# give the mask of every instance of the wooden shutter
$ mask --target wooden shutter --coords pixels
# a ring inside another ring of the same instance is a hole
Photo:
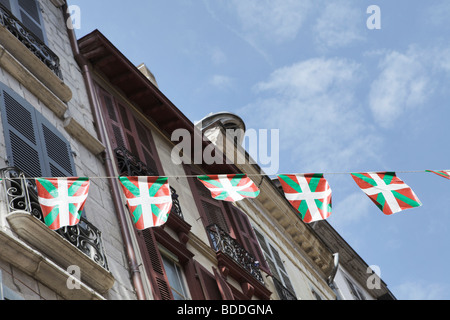
[[[42,115],[37,113],[37,123],[39,124],[40,136],[42,144],[43,154],[45,159],[44,164],[46,168],[45,172],[49,172],[51,177],[72,177],[76,175],[71,148],[68,142],[60,132],[56,130],[46,118]]]
[[[217,269],[213,267],[214,274],[217,282],[217,285],[221,294],[223,300],[234,300],[234,297],[231,289],[228,284],[222,276],[217,270]]]
[[[10,89],[2,85],[2,95],[1,100],[4,136],[7,149],[7,156],[9,165],[17,167],[23,171],[30,177],[54,177],[75,176],[75,170],[69,142],[63,136],[51,123],[30,104]]]
[[[11,11],[11,9],[10,0],[0,0],[0,4],[1,4],[5,7],[10,11]]]
[[[156,174],[163,174],[162,166],[157,154],[157,151],[150,131],[135,115],[125,104],[119,101],[101,87],[97,86],[97,91],[99,95],[104,114],[106,118],[108,133],[112,142],[113,149],[120,147],[124,147],[142,162],[146,164],[149,169]]]
[[[240,242],[248,252],[252,254],[255,259],[259,261],[261,269],[270,274],[270,271],[267,264],[258,241],[255,234],[247,215],[238,208],[231,204],[229,204],[228,207],[231,213],[231,216],[234,222],[236,230],[236,235],[239,239]]]
[[[142,231],[140,236],[142,241],[140,240],[141,250],[146,261],[146,270],[150,277],[150,281],[152,285],[153,295],[156,300],[173,300],[173,297],[168,279],[165,272],[162,260],[153,231],[151,229],[147,229]]]
[[[191,177],[189,180],[190,187],[193,192],[194,198],[201,216],[204,226],[206,227],[214,224],[219,226],[223,230],[228,233],[232,236],[234,236],[234,231],[232,228],[224,207],[223,201],[219,201],[212,198],[209,190],[195,177]],[[189,175],[196,176],[200,174],[193,172],[190,168],[186,167],[185,168],[189,173]]]
[[[39,3],[35,0],[17,0],[19,15],[17,16],[22,22],[24,26],[28,29],[43,42],[46,42],[44,29],[42,16],[41,16]]]
[[[36,123],[35,110],[30,104],[24,102],[22,98],[10,90],[3,89],[1,102],[2,104],[2,117],[4,134],[7,151],[7,157],[9,165],[17,167],[23,171],[30,177],[42,177],[44,173],[42,169],[44,158],[40,145],[38,124]]]
[[[224,299],[218,287],[216,278],[202,266],[197,262],[195,262],[195,267],[201,286],[203,290],[203,295],[205,300],[213,300],[218,301]]]

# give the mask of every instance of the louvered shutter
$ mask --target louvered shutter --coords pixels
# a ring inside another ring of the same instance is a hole
[[[218,301],[224,299],[218,287],[217,281],[215,277],[208,272],[205,268],[196,261],[195,260],[195,265],[196,273],[201,284],[202,290],[203,295],[205,300],[210,300]]]
[[[229,204],[228,207],[231,212],[231,216],[237,229],[236,235],[239,239],[241,243],[248,252],[252,254],[255,259],[259,261],[261,269],[270,274],[270,271],[260,247],[260,246],[247,215],[238,208],[233,205]]]
[[[43,42],[45,43],[46,39],[44,29],[42,16],[41,16],[39,3],[35,0],[17,0],[18,9],[19,13],[18,17],[22,22],[24,26],[28,29]]]
[[[35,108],[28,103],[24,103],[23,99],[11,90],[6,89],[2,85],[2,99],[0,99],[2,106],[2,118],[4,134],[7,152],[8,165],[17,167],[23,171],[30,177],[41,177],[45,174],[42,169],[44,162],[44,156],[41,150],[40,139],[39,126],[36,121]]]
[[[11,9],[10,0],[0,0],[0,4],[1,4],[5,7],[10,11],[11,11]]]
[[[226,281],[223,277],[217,270],[217,269],[213,267],[214,274],[216,279],[219,290],[224,301],[225,300],[235,300],[231,289]]]
[[[140,128],[140,135],[136,128],[138,121],[129,109],[121,103],[106,91],[97,85],[97,90],[106,124],[108,133],[113,149],[123,147],[129,151],[142,162],[146,164],[148,168],[158,174],[159,171],[156,165],[156,161],[159,161],[156,156],[146,157],[142,150],[146,150],[150,147],[142,144],[147,144],[152,145],[151,136],[148,129],[144,128]],[[151,283],[154,296],[156,300],[173,300],[173,296],[164,267],[157,243],[152,229],[147,229],[140,232],[136,232],[139,245],[145,261],[145,267]]]
[[[156,148],[150,130],[136,117],[132,111],[99,86],[97,86],[97,91],[99,95],[104,113],[106,117],[107,129],[112,142],[113,149],[120,147],[124,147],[142,162],[146,164],[147,168],[155,175],[162,174],[162,166],[157,154]]]
[[[164,269],[162,260],[153,231],[150,229],[146,229],[141,232],[140,236],[142,241],[140,241],[141,246],[141,250],[145,259],[147,263],[145,265],[151,281],[153,293],[156,300],[173,300],[173,297],[169,283]]]
[[[197,201],[196,202],[205,227],[209,226],[214,224],[218,226],[223,230],[228,233],[232,236],[234,236],[234,232],[231,226],[230,222],[228,218],[222,201],[218,201],[212,198],[210,191],[195,177],[191,177],[189,181],[192,190]],[[190,172],[190,175],[194,176],[198,176],[198,173]],[[186,169],[190,171],[190,169],[186,167]]]
[[[127,148],[128,147],[125,143],[124,136],[121,123],[120,124],[119,116],[115,107],[114,101],[112,96],[108,93],[99,87],[97,87],[97,91],[100,99],[102,109],[105,116],[105,120],[107,127],[108,137],[112,144],[112,148],[115,149],[121,147]]]
[[[71,148],[70,145],[61,133],[55,129],[43,115],[36,113],[38,125],[39,123],[40,139],[42,141],[43,155],[45,159],[44,164],[46,167],[46,172],[49,172],[51,177],[71,177],[75,176],[75,171]]]
[[[73,159],[69,142],[64,137],[51,123],[30,104],[10,89],[5,86],[1,86],[2,97],[0,98],[1,103],[3,127],[9,165],[17,167],[23,171],[30,177],[56,177],[75,176],[75,169]]]

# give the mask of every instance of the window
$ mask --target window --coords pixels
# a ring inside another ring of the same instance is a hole
[[[264,254],[264,256],[269,266],[271,272],[274,278],[280,282],[291,294],[295,296],[295,292],[282,260],[278,252],[269,242],[258,230],[254,229],[254,231]],[[281,299],[287,299],[286,293],[284,292],[283,288],[279,288],[277,285],[277,291]]]
[[[174,300],[188,300],[187,292],[186,290],[183,273],[182,269],[177,261],[178,259],[169,253],[168,254],[165,250],[161,250],[161,254],[164,267],[172,293]]]
[[[313,288],[311,288],[312,295],[313,295],[316,300],[323,300],[320,294]]]
[[[366,300],[365,296],[364,295],[358,287],[350,280],[346,277],[345,278],[346,280],[350,290],[350,292],[355,299],[356,300]]]
[[[147,166],[147,168],[155,174],[163,174],[162,166],[158,156],[151,132],[125,104],[120,101],[102,88],[97,85],[97,90],[103,111],[106,119],[107,129],[108,133],[113,149],[120,148],[125,148],[143,163]]]
[[[0,300],[25,300],[20,295],[9,288],[3,284],[3,277],[2,270],[0,270]]]
[[[0,103],[4,135],[7,152],[7,159],[10,166],[16,167],[23,171],[28,176],[33,178],[38,177],[56,177],[75,176],[75,169],[70,144],[58,130],[41,114],[29,103],[5,85],[0,84]]]
[[[21,21],[23,25],[44,43],[46,43],[46,40],[40,6],[37,0],[0,0],[0,4],[7,8],[15,17]]]

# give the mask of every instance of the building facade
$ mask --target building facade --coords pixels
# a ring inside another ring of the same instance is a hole
[[[69,19],[66,2],[62,0],[1,0],[0,46],[0,102],[3,136],[0,140],[2,185],[0,211],[0,297],[4,299],[191,300],[273,300],[347,299],[346,295],[336,290],[336,284],[345,272],[351,280],[357,279],[351,266],[337,263],[336,254],[349,249],[301,221],[274,181],[268,178],[241,147],[242,134],[231,138],[224,134],[228,128],[245,134],[245,124],[238,116],[228,113],[210,115],[195,125],[159,90],[156,79],[144,64],[135,67],[98,29],[78,40],[66,23]],[[78,226],[52,231],[46,226],[37,199],[35,177],[70,177],[90,177],[91,185],[82,220]],[[135,228],[118,181],[117,176],[169,176],[173,206],[165,226],[139,231]],[[233,203],[215,200],[196,177],[201,174],[226,174],[243,173],[254,176],[260,190],[259,197]],[[178,141],[174,138],[180,130],[189,134],[189,149],[183,150],[184,163],[175,163],[172,156]],[[195,159],[206,151],[212,152],[219,161],[210,164]],[[225,161],[239,156],[243,162]]]
[[[87,201],[82,222],[76,227],[52,231],[42,223],[44,219],[37,200],[35,177],[107,176],[103,162],[105,147],[99,139],[82,71],[72,49],[72,40],[66,25],[66,6],[63,1],[11,0],[1,0],[0,5],[0,101],[1,114],[0,163],[2,181],[0,213],[0,263],[2,299],[135,299],[135,291],[129,275],[119,223],[114,212],[113,201],[108,181],[97,179],[91,181],[91,195]]]

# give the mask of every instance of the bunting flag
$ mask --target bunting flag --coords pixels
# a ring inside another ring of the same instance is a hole
[[[149,228],[161,226],[167,222],[172,206],[171,190],[168,181],[168,177],[118,177],[121,184],[132,218],[133,222],[138,230],[143,230]]]
[[[89,192],[90,182],[88,178],[36,178],[36,183],[38,194],[38,198],[43,214],[45,224],[52,230],[56,230],[68,226],[74,226],[78,224]]]
[[[429,172],[434,173],[440,176],[450,180],[450,170],[440,170],[436,171],[432,170],[426,170],[426,172]]]
[[[323,174],[296,174],[294,175],[279,175],[279,180],[283,189],[286,198],[291,204],[300,214],[301,218],[304,222],[309,223],[326,219],[331,215],[332,207],[332,191],[327,181],[323,176]]]
[[[377,173],[351,173],[352,177],[357,184],[362,190],[378,207],[386,215],[391,215],[406,209],[422,206],[420,201],[414,193],[412,189],[396,176],[395,172],[379,172]]]
[[[253,181],[244,174],[230,174],[228,175],[221,175],[199,176],[197,177],[202,183],[211,193],[212,197],[217,200],[221,200],[231,202],[239,201],[245,198],[255,198],[259,195],[260,191]]]

